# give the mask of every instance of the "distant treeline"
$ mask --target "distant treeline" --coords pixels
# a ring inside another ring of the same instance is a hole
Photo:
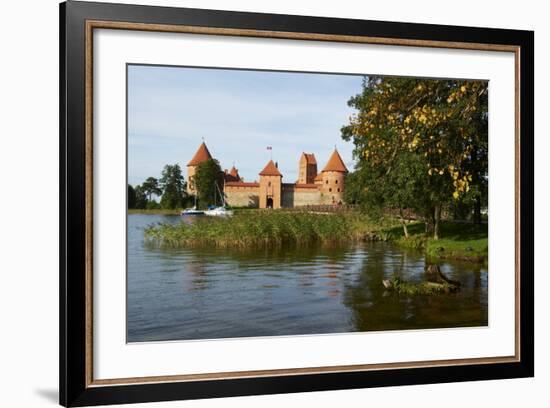
[[[191,198],[187,195],[186,190],[187,185],[182,174],[181,167],[177,164],[172,165],[165,165],[160,179],[153,177],[148,177],[142,184],[134,186],[128,184],[128,209],[174,209],[186,207]],[[156,201],[155,197],[160,197],[160,201]]]
[[[184,178],[179,164],[165,165],[160,179],[149,177],[141,184],[134,186],[128,184],[128,209],[179,209],[196,205],[201,208],[205,208],[210,205],[220,203],[219,191],[223,188],[223,172],[217,160],[210,159],[198,164],[192,181],[197,192],[197,197],[187,194],[187,183]],[[155,200],[160,196],[160,201]]]

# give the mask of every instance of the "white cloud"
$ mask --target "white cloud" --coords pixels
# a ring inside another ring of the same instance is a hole
[[[234,162],[246,180],[254,180],[269,158],[268,146],[273,146],[273,158],[277,160],[286,182],[296,181],[299,155],[303,151],[315,153],[321,170],[336,144],[346,164],[352,166],[352,145],[340,138],[340,129],[348,120],[351,110],[346,104],[349,97],[360,91],[361,78],[356,76],[276,73],[269,72],[149,67],[130,67],[129,86],[129,182],[135,184],[152,175],[159,175],[164,164],[177,162],[184,166],[194,153],[203,137],[214,156],[228,169]]]

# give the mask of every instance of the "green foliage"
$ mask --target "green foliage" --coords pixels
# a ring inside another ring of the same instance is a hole
[[[227,218],[197,218],[193,223],[167,224],[161,224],[148,228],[145,233],[147,238],[161,246],[176,247],[202,246],[221,247],[269,247],[287,245],[303,245],[337,243],[366,240],[377,239],[376,232],[380,229],[380,225],[372,224],[366,216],[358,213],[346,213],[320,214],[304,212],[268,211],[257,210],[255,211],[237,211],[233,217]]]
[[[419,157],[409,153],[404,153],[395,159],[390,170],[380,166],[372,168],[365,163],[359,163],[355,173],[355,178],[352,182],[352,190],[357,191],[357,200],[363,209],[372,214],[379,215],[383,209],[412,209],[416,211],[423,211],[424,198],[429,194],[430,181],[424,169],[423,162]]]
[[[401,226],[394,220],[383,218],[374,221],[369,215],[355,212],[325,214],[293,211],[271,211],[246,209],[236,211],[233,217],[223,218],[198,217],[193,223],[163,224],[152,226],[146,229],[145,235],[148,240],[160,246],[171,247],[192,247],[197,246],[251,248],[271,247],[284,245],[303,246],[314,244],[330,244],[363,241],[391,241],[400,246],[414,250],[425,250],[428,257],[438,259],[447,258],[478,262],[484,262],[487,258],[487,226],[462,223],[443,222],[442,231],[447,238],[436,241],[425,236],[425,223],[416,222],[409,225],[409,238],[404,238]]]
[[[179,209],[163,209],[159,207],[160,208],[152,209],[130,209],[128,210],[128,214],[132,214],[161,215],[180,215],[181,210]]]
[[[410,235],[408,238],[402,237],[394,241],[401,247],[417,250],[424,250],[426,245],[427,239],[423,233],[416,235]],[[422,225],[423,229],[425,227]]]
[[[162,190],[162,195],[160,205],[162,208],[167,209],[183,208],[185,203],[186,191],[186,184],[183,177],[181,168],[178,163],[173,165],[165,165],[165,166],[162,172],[162,176],[159,182],[159,185]]]
[[[146,209],[149,210],[154,210],[161,209],[161,207],[159,203],[153,200],[152,201],[148,201],[146,205]]]
[[[367,184],[362,180],[362,176],[366,173],[358,171],[348,173],[345,177],[345,181],[344,200],[347,204],[363,204],[364,200],[364,190]]]
[[[474,196],[478,210],[487,196],[487,107],[488,83],[483,81],[437,80],[372,76],[364,79],[362,93],[350,99],[349,105],[357,109],[356,113],[342,130],[343,140],[352,140],[355,146],[354,155],[358,161],[349,197],[373,212],[382,208],[413,208],[424,217],[437,238],[442,209],[460,199],[468,204],[468,194]]]
[[[157,179],[153,177],[148,177],[142,184],[142,188],[145,193],[147,196],[149,202],[153,201],[152,200],[152,196],[155,195],[160,196],[162,193],[162,189],[160,188],[158,179]]]
[[[129,184],[128,183],[127,190],[127,203],[128,209],[135,209],[136,207],[136,193],[133,187]]]
[[[223,181],[222,177],[223,173],[218,161],[214,159],[209,159],[199,164],[193,177],[194,182],[197,193],[198,203],[200,208],[205,208],[210,205],[216,204],[220,204],[219,190],[221,190],[220,186]]]
[[[139,185],[134,188],[135,196],[135,204],[134,208],[139,209],[145,209],[147,204],[147,196],[141,185]]]
[[[410,224],[408,228],[410,234],[409,238],[404,238],[402,229],[398,227],[394,227],[386,230],[391,240],[401,247],[417,250],[424,250],[428,258],[439,259],[452,259],[483,263],[487,261],[488,257],[488,233],[487,224],[476,224],[460,222],[451,222],[447,221],[441,223],[441,233],[444,238],[436,240],[425,235],[425,224],[420,222]]]
[[[442,225],[442,233],[445,238],[438,240],[428,239],[426,242],[426,255],[431,258],[442,259],[454,259],[470,261],[486,262],[488,259],[488,233],[487,224],[453,223],[449,222]]]
[[[402,295],[414,296],[419,295],[429,295],[444,294],[457,291],[458,287],[450,283],[444,282],[438,283],[426,281],[426,282],[413,283],[401,281],[399,278],[395,278],[390,281],[391,289]]]

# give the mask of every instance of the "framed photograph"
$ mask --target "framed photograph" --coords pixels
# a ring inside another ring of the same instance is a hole
[[[78,406],[523,377],[534,376],[533,263],[534,177],[533,158],[534,32],[524,31],[69,1],[60,5],[60,192],[60,404]]]

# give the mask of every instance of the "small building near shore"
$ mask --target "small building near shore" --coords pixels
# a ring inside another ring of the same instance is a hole
[[[238,174],[238,169],[234,166],[229,170],[225,170],[223,176],[224,181],[223,192],[227,204],[233,207],[272,208],[291,208],[310,205],[340,204],[344,202],[345,175],[349,172],[336,148],[329,158],[324,168],[318,174],[317,167],[317,161],[313,153],[302,153],[298,162],[299,174],[297,182],[291,183],[283,183],[283,175],[278,168],[278,164],[271,159],[258,174],[260,180],[251,182],[246,181]],[[187,191],[191,196],[196,194],[193,177],[199,164],[213,158],[204,141],[187,165],[187,174],[188,180]]]

